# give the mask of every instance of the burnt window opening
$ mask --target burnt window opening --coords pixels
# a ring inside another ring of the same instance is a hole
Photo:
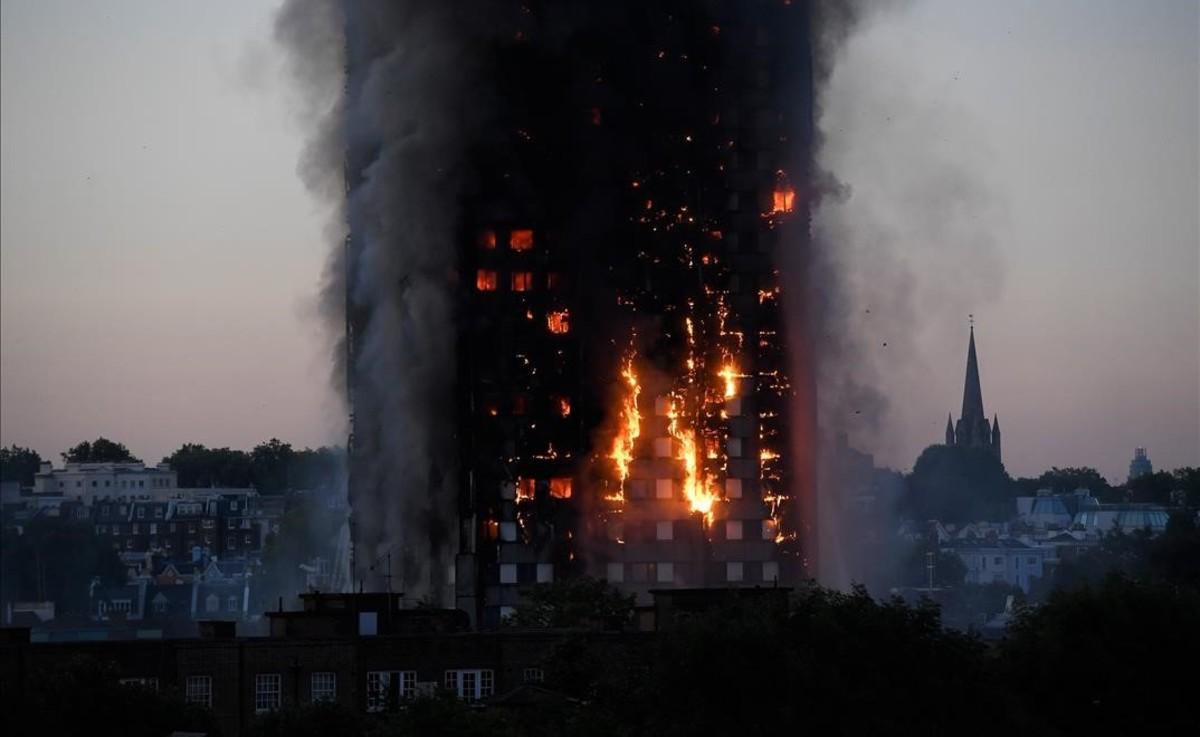
[[[549,480],[549,492],[551,497],[557,499],[571,499],[573,488],[572,479],[569,477],[556,477]]]
[[[488,229],[483,231],[479,234],[478,241],[479,247],[485,250],[495,250],[497,246],[497,239],[495,230]]]
[[[547,326],[549,331],[554,334],[565,334],[570,331],[569,310],[555,310],[547,313]]]
[[[533,276],[532,272],[524,271],[520,271],[511,273],[511,287],[513,292],[526,292],[533,290]]]
[[[557,272],[550,272],[546,274],[546,288],[549,290],[555,290],[561,287],[562,281],[561,275]]]
[[[532,250],[534,246],[534,235],[533,230],[527,229],[515,229],[510,232],[509,243],[511,250],[518,252],[524,252]]]
[[[476,286],[477,290],[487,292],[496,291],[498,287],[498,276],[496,271],[491,270],[479,269],[476,276]]]

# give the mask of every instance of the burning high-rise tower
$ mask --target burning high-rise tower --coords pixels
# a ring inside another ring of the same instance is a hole
[[[787,293],[808,248],[808,193],[812,106],[808,8],[788,0],[661,0],[646,2],[494,2],[459,13],[435,3],[350,4],[346,22],[347,253],[348,375],[353,417],[351,483],[357,578],[456,603],[488,627],[516,603],[522,586],[586,572],[642,594],[652,588],[771,584],[810,575],[812,546],[812,374],[784,336],[805,335],[803,303]]]

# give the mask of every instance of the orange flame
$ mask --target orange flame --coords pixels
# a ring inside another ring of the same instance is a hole
[[[721,369],[718,373],[724,384],[724,397],[726,400],[735,398],[737,394],[737,380],[739,377],[737,366],[729,360]]]
[[[668,413],[669,424],[668,431],[676,443],[678,449],[677,458],[682,461],[684,470],[683,489],[684,496],[687,500],[691,511],[700,513],[704,516],[706,523],[711,524],[713,507],[718,498],[714,480],[710,477],[702,476],[700,465],[700,448],[697,442],[695,430],[691,428],[681,428],[679,422],[679,413],[676,406],[676,401],[672,397]]]
[[[633,355],[627,357],[621,373],[626,387],[626,392],[622,400],[618,430],[609,456],[615,463],[619,479],[619,488],[617,493],[606,498],[611,501],[624,501],[624,484],[628,478],[630,466],[634,458],[634,449],[640,433],[641,415],[638,407],[638,403],[641,387],[634,368]]]
[[[547,313],[547,324],[550,332],[556,334],[564,334],[568,332],[570,327],[569,320],[569,311],[565,310],[552,311]]]
[[[786,186],[773,192],[773,213],[791,213],[794,209],[795,191],[791,186]]]

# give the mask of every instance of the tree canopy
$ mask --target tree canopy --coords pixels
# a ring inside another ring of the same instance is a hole
[[[101,436],[94,441],[84,441],[60,454],[65,462],[92,463],[140,462],[124,444],[110,440]]]
[[[177,472],[179,486],[186,488],[206,488],[215,487],[244,488],[254,486],[260,493],[275,494],[290,490],[313,490],[339,487],[344,474],[345,453],[343,449],[335,447],[296,450],[288,443],[273,438],[248,451],[227,448],[209,448],[201,444],[187,443],[163,459]]]
[[[1015,487],[1000,461],[987,450],[960,446],[933,445],[926,448],[915,463],[912,473],[908,477],[908,490],[904,505],[908,513],[918,520],[938,519],[944,522],[962,523],[981,520],[1005,520],[1012,516]]]
[[[9,482],[17,482],[24,486],[33,486],[34,478],[40,467],[42,457],[34,450],[13,444],[7,448],[0,447],[0,481]]]

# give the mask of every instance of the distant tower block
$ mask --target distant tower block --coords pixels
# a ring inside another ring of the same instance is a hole
[[[1128,480],[1132,481],[1143,476],[1149,475],[1153,473],[1153,468],[1152,463],[1148,456],[1146,447],[1135,447],[1134,457],[1129,464]]]

